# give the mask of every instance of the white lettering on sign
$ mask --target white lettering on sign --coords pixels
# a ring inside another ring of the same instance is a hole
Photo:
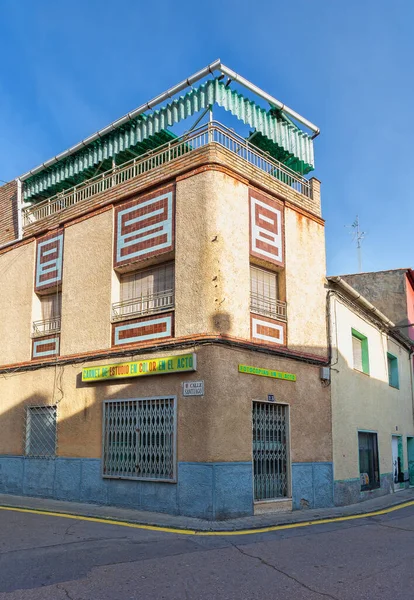
[[[183,395],[186,396],[203,396],[204,394],[204,380],[200,381],[191,381],[183,382]]]

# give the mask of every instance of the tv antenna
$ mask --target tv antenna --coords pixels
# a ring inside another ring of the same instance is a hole
[[[359,272],[362,272],[362,251],[361,247],[362,241],[365,237],[366,233],[360,230],[359,216],[357,215],[352,225],[345,227],[353,228],[351,232],[353,241],[356,242],[357,250],[358,262],[358,266]]]

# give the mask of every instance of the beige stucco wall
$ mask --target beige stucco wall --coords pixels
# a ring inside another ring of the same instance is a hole
[[[290,349],[326,356],[327,352],[325,292],[324,288],[326,272],[324,226],[306,217],[286,206],[285,213],[285,224],[286,288],[288,327],[288,345]]]
[[[207,171],[177,182],[176,233],[176,337],[198,333],[219,333],[246,338],[250,338],[249,311],[250,278],[249,271],[249,234],[248,189],[246,185],[223,173],[216,171]]]
[[[110,210],[65,228],[65,239],[63,269],[62,304],[61,355],[78,353],[110,347],[111,335],[110,323],[111,309],[111,280],[113,237],[113,214]]]
[[[0,306],[0,334],[2,342],[0,346],[0,364],[10,364],[28,361],[31,357],[31,345],[32,307],[34,283],[35,243],[33,242],[12,249],[0,256],[0,273],[1,283]]]
[[[390,339],[371,322],[355,312],[335,296],[331,301],[331,316],[333,341],[332,396],[334,467],[335,480],[359,478],[358,430],[363,430],[377,432],[381,475],[392,472],[392,456],[391,441],[392,435],[403,435],[404,459],[403,469],[407,469],[407,451],[406,436],[414,435],[409,353],[396,342]],[[352,327],[368,338],[370,374],[366,375],[353,369],[352,338],[351,331]],[[388,384],[387,354],[388,350],[398,358],[399,374],[399,390],[392,387]]]
[[[291,442],[291,460],[295,462],[332,461],[329,390],[321,386],[318,367],[256,353],[215,346],[197,347],[197,372],[151,376],[111,382],[81,383],[81,367],[120,362],[121,359],[63,366],[18,374],[8,379],[0,379],[0,396],[3,400],[0,412],[0,454],[21,454],[23,448],[25,407],[30,404],[58,404],[58,455],[73,457],[100,457],[102,440],[102,402],[106,399],[117,399],[168,395],[175,394],[178,399],[178,460],[207,462],[248,461],[252,460],[252,400],[267,400],[267,394],[275,394],[275,401],[290,404]],[[291,372],[297,375],[297,382],[277,380],[238,372],[239,363]],[[182,381],[191,380],[205,380],[205,397],[183,397],[182,392]],[[166,356],[165,351],[140,357]]]

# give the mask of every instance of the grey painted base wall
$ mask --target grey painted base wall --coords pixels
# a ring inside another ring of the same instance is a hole
[[[0,493],[44,497],[65,500],[94,503],[176,514],[216,520],[249,515],[253,513],[252,482],[252,466],[250,462],[217,463],[190,463],[184,462],[178,464],[178,483],[170,483],[127,480],[103,479],[101,475],[101,461],[97,459],[58,458],[52,459],[39,459],[16,456],[0,456]]]
[[[71,501],[86,502],[124,507],[217,520],[253,515],[253,484],[252,463],[246,462],[210,463],[182,462],[178,464],[178,483],[169,483],[127,480],[103,479],[101,475],[101,461],[97,459],[58,458],[52,459],[38,459],[19,456],[0,456],[0,493],[44,497]],[[293,509],[328,507],[333,505],[333,469],[331,463],[293,463],[292,468],[292,499]]]
[[[394,491],[393,484],[393,477],[391,473],[380,475],[380,487],[376,489],[368,491],[361,491],[359,478],[347,480],[334,481],[334,501],[336,506],[344,506],[357,503],[368,499],[377,497],[392,493]],[[408,479],[408,473],[405,478]]]
[[[333,506],[333,464],[330,462],[316,462],[312,463],[292,463],[292,505],[294,510],[298,510],[312,508],[327,508]]]

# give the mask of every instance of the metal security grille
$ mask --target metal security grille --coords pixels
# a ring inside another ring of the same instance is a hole
[[[170,481],[176,480],[176,397],[160,397],[125,400],[105,401],[104,406],[103,429],[103,476],[115,478],[165,480]]]
[[[288,411],[287,406],[270,403],[253,402],[253,456],[254,478],[254,494],[255,500],[264,500],[284,497],[288,496],[288,478],[287,474],[288,464]]]
[[[53,457],[56,455],[57,427],[56,428],[57,412],[57,406],[33,406],[27,407],[26,418],[26,456],[41,458]]]

